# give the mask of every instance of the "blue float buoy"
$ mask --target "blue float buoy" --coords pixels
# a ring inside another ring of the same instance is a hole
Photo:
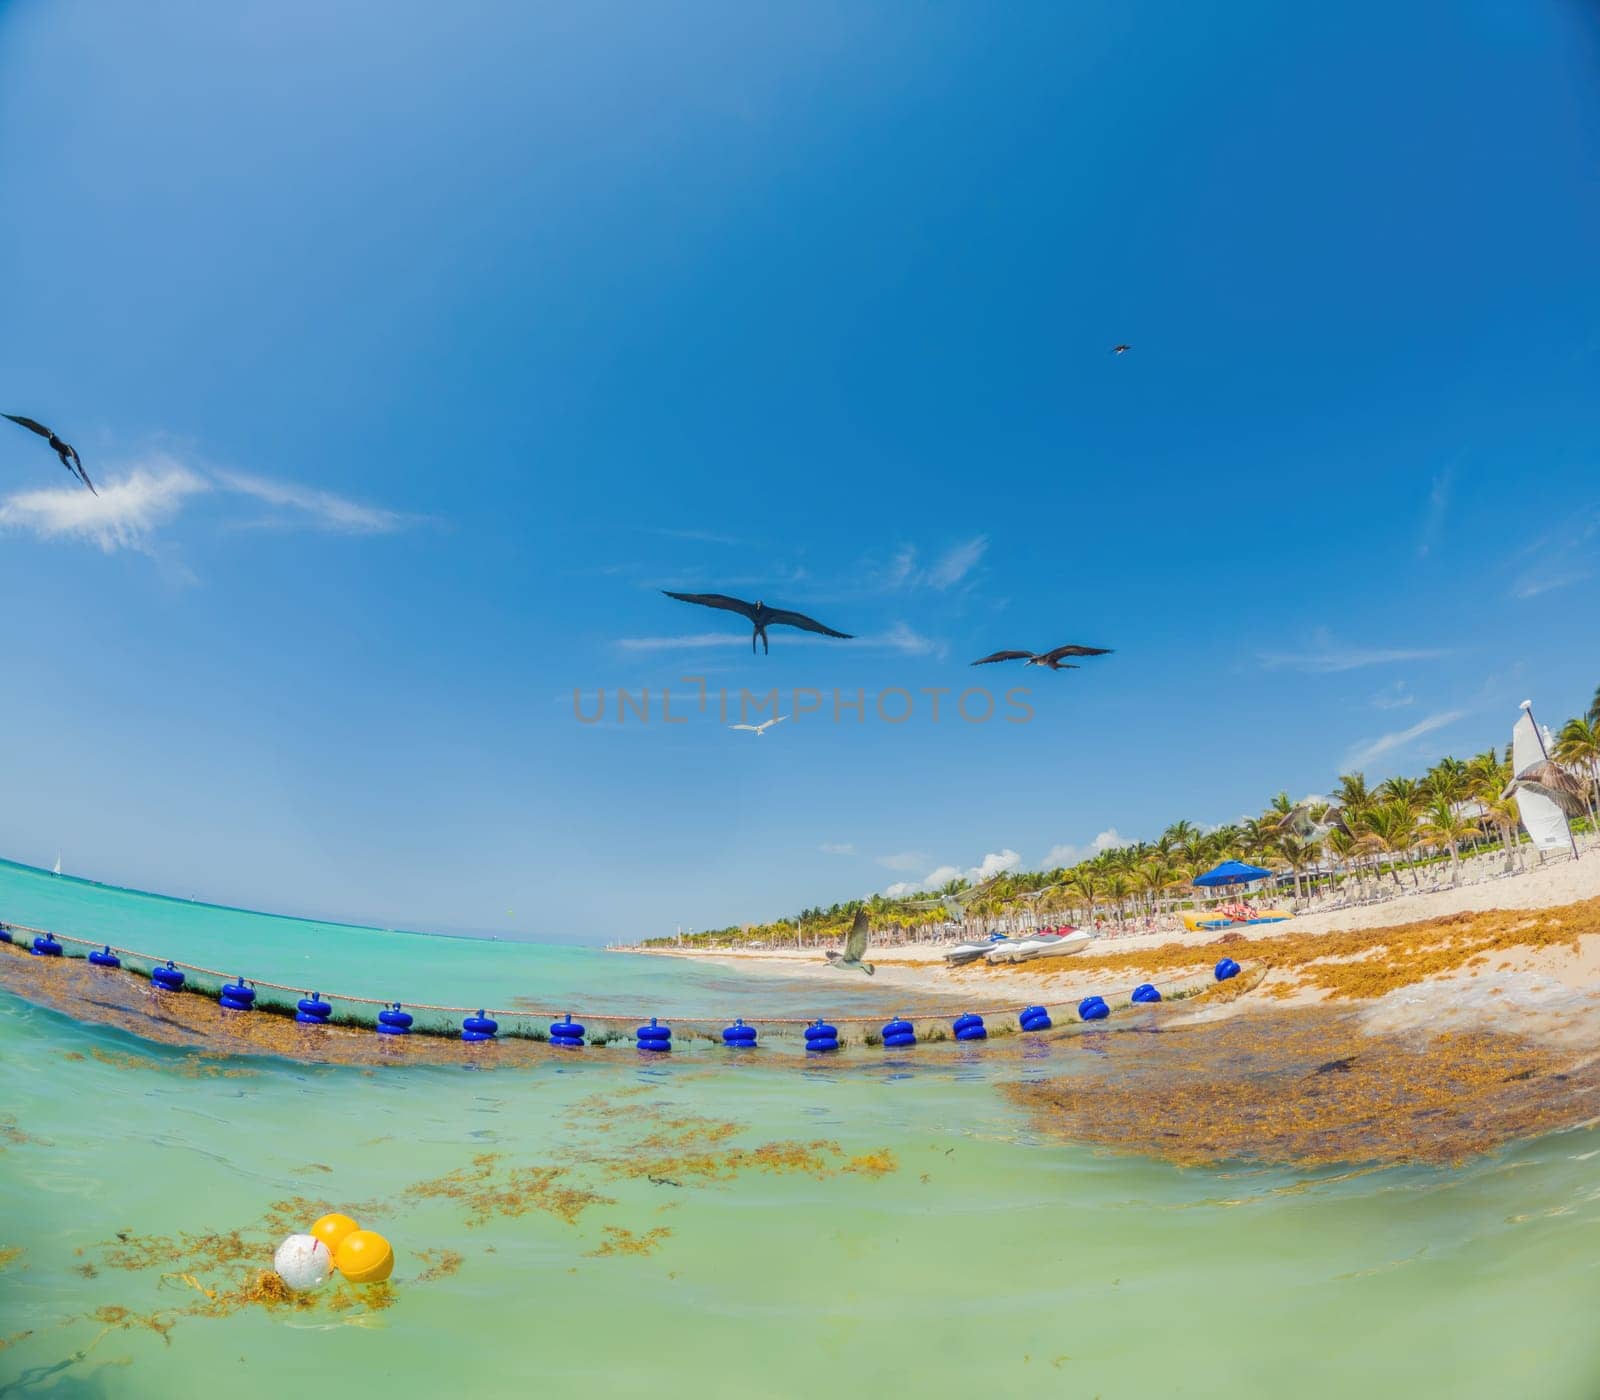
[[[89,953],[87,961],[93,966],[113,969],[121,967],[120,958],[106,945],[103,950],[94,950]]]
[[[1019,1018],[1020,1027],[1023,1032],[1030,1033],[1053,1029],[1053,1023],[1045,1007],[1041,1005],[1034,1005],[1023,1009]]]
[[[1147,982],[1135,988],[1131,996],[1132,1002],[1137,1004],[1161,1002],[1162,998],[1160,991],[1152,984]]]
[[[987,1039],[987,1031],[982,1017],[972,1013],[967,1013],[955,1019],[951,1026],[957,1041],[975,1041]]]
[[[309,998],[303,998],[298,1001],[295,1019],[298,1023],[312,1025],[322,1025],[327,1023],[333,1008],[329,1003],[320,999],[320,994],[314,991]]]
[[[58,957],[63,955],[63,946],[51,934],[47,933],[42,935],[38,935],[32,940],[31,951],[32,955],[44,957]]]
[[[574,1049],[583,1049],[586,1030],[583,1024],[574,1022],[569,1012],[561,1021],[553,1023],[548,1027],[549,1043],[557,1048]]]
[[[890,1049],[913,1048],[917,1043],[913,1024],[897,1015],[895,1019],[883,1025],[881,1032],[884,1047]]]
[[[479,1009],[476,1015],[463,1018],[461,1039],[466,1042],[480,1042],[494,1039],[498,1031],[498,1022],[487,1016],[484,1009]]]
[[[150,977],[152,984],[161,989],[172,991],[180,990],[184,987],[185,977],[183,972],[175,968],[171,960],[164,966],[157,966],[151,970]]]
[[[638,1050],[656,1053],[666,1053],[671,1051],[671,1030],[669,1026],[659,1024],[657,1018],[652,1017],[647,1026],[641,1026],[636,1029],[636,1042]]]
[[[386,1008],[378,1014],[376,1030],[380,1034],[403,1036],[409,1034],[413,1023],[413,1017],[401,1009],[401,1004],[397,1002],[390,1008]]]
[[[253,1009],[256,996],[255,989],[246,984],[241,974],[235,983],[225,984],[221,990],[219,1001],[222,1008],[237,1011],[248,1011]]]
[[[1219,982],[1230,979],[1238,975],[1241,970],[1240,964],[1230,957],[1225,957],[1216,964],[1214,971],[1215,980]]]
[[[745,1024],[742,1018],[736,1018],[735,1023],[722,1030],[722,1040],[725,1045],[732,1048],[752,1048],[757,1044],[757,1028]]]
[[[1078,1011],[1081,1021],[1091,1021],[1104,1019],[1109,1016],[1109,1006],[1100,995],[1092,995],[1079,1002]]]
[[[13,943],[12,934],[10,928],[4,924],[0,924],[0,943]]]
[[[840,1048],[837,1027],[827,1023],[820,1018],[804,1029],[805,1047],[808,1053],[824,1053],[836,1051]]]

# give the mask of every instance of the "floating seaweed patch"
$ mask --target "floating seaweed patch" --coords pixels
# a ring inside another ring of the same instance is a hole
[[[23,1257],[25,1250],[20,1246],[0,1247],[0,1271],[10,1267]]]
[[[661,1243],[673,1233],[669,1227],[656,1227],[638,1234],[621,1226],[607,1225],[602,1228],[603,1240],[597,1248],[589,1252],[587,1257],[601,1257],[615,1255],[645,1256],[654,1253]]]
[[[457,1272],[463,1263],[464,1255],[454,1250],[442,1249],[417,1251],[417,1256],[424,1266],[416,1278],[417,1283],[425,1283],[451,1276]]]
[[[1104,1055],[1059,1079],[1007,1086],[1005,1092],[1030,1111],[1038,1129],[1062,1138],[1158,1155],[1184,1165],[1248,1161],[1314,1166],[1342,1163],[1453,1163],[1508,1142],[1585,1121],[1600,1083],[1600,1063],[1492,1029],[1414,1034],[1370,1035],[1354,1015],[1328,1009],[1304,1008],[1228,1020],[1173,1036],[1145,1039],[1137,1054],[1113,1036]]]
[[[535,1210],[549,1213],[569,1224],[575,1223],[583,1211],[597,1205],[615,1204],[614,1199],[570,1183],[567,1168],[542,1166],[502,1167],[503,1154],[489,1152],[474,1156],[469,1165],[413,1185],[403,1194],[410,1200],[447,1199],[463,1202],[467,1209],[467,1226],[481,1226],[496,1216],[514,1218]]]

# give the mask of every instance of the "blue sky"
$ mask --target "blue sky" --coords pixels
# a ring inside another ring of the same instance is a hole
[[[47,420],[78,446],[103,495],[94,502],[23,432],[0,439],[0,582],[7,600],[0,853],[148,889],[384,924],[604,938],[757,918],[1011,858],[1027,868],[1186,818],[1220,822],[1361,763],[1372,778],[1505,739],[1523,697],[1551,722],[1581,709],[1599,681],[1600,52],[1593,10],[1575,3],[965,5],[159,4],[22,1],[0,7],[2,408]],[[757,739],[689,709],[690,724],[614,723],[614,694],[698,675],[728,688],[909,689],[918,708],[904,725],[801,718]],[[774,631],[772,655],[752,658],[737,619],[671,603],[658,588],[720,589],[812,611],[858,643]],[[1028,685],[1030,723],[930,721],[921,688]],[[992,648],[1111,645],[1117,654],[1055,676],[964,666]],[[605,687],[612,720],[579,725],[572,693]]]

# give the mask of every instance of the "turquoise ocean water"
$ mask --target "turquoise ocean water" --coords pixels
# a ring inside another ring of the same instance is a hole
[[[517,1071],[328,1068],[262,1059],[216,1064],[0,996],[0,1394],[137,1397],[339,1395],[938,1396],[1552,1396],[1588,1400],[1600,1391],[1600,1141],[1583,1129],[1523,1143],[1455,1169],[1393,1168],[1369,1173],[1186,1169],[1039,1138],[997,1088],[1000,1077],[1071,1073],[1084,1046],[1060,1041],[1028,1055],[881,1059],[864,1068],[728,1063],[712,1051],[649,1064],[615,1051]],[[503,1003],[512,995],[672,1014],[746,1005],[793,1014],[822,1009],[811,986],[579,949],[433,938],[241,913],[64,880],[0,865],[0,917],[275,979],[424,1000]],[[273,1204],[300,1197],[350,1204],[398,1246],[391,1307],[188,1313],[224,1275],[204,1269],[202,1238],[241,1229],[249,1246]],[[118,1268],[117,1247],[170,1239],[169,1255]],[[540,1181],[577,1194],[553,1199],[526,1188]]]

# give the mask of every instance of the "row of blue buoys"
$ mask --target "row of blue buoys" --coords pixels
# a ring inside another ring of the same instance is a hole
[[[671,1050],[672,1029],[653,1018],[635,1031],[639,1050],[661,1054]],[[557,1048],[583,1048],[586,1028],[568,1015],[549,1026],[549,1042]],[[838,1029],[820,1018],[804,1029],[807,1052],[825,1053],[839,1049]],[[224,1010],[252,1011],[257,993],[242,977],[220,989],[219,1001]],[[889,1049],[913,1048],[917,1043],[914,1024],[898,1016],[882,1026],[882,1044]],[[408,1035],[415,1021],[396,1001],[378,1014],[376,1029],[381,1035]],[[462,1041],[481,1042],[497,1038],[499,1024],[482,1009],[462,1021]],[[302,1024],[327,1025],[333,1008],[315,991],[298,1002],[295,1019]],[[988,1039],[983,1017],[969,1012],[955,1019],[951,1029],[957,1041],[966,1042]],[[730,1048],[753,1048],[758,1042],[758,1030],[738,1018],[721,1032],[723,1043]],[[171,960],[150,970],[150,981],[161,990],[182,990],[186,975]],[[1020,1029],[1026,1034],[1050,1029],[1054,1024],[1043,1005],[1026,1006],[1019,1014]],[[1095,993],[1078,1002],[1078,1016],[1084,1022],[1106,1019],[1111,1011],[1104,998]],[[29,951],[35,956],[63,957],[62,943],[46,932],[34,937]],[[1133,989],[1130,1002],[1137,1005],[1159,1003],[1163,994],[1148,981]],[[113,969],[122,967],[120,959],[108,945],[87,955],[93,966]],[[1215,964],[1214,978],[1218,983],[1239,976],[1241,965],[1229,956]],[[0,923],[0,941],[12,942],[11,929]]]

